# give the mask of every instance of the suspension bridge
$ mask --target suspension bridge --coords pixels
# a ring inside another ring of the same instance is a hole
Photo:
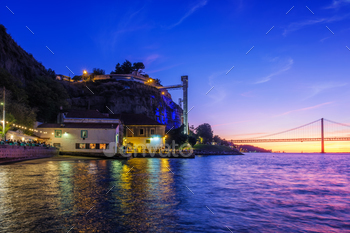
[[[350,125],[345,124],[322,118],[317,120],[301,126],[280,132],[271,134],[265,135],[258,137],[247,139],[231,140],[231,142],[236,143],[257,143],[280,142],[302,142],[321,141],[321,153],[325,153],[324,146],[324,141],[350,141]]]

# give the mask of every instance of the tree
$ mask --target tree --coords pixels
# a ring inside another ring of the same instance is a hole
[[[145,65],[141,62],[135,62],[137,63],[133,63],[133,70],[141,73],[144,68],[145,70]]]
[[[134,69],[131,62],[127,60],[125,60],[125,62],[121,65],[121,69],[122,69],[124,74],[131,74]]]
[[[93,68],[93,75],[105,75],[105,70],[97,68]]]
[[[159,85],[161,85],[161,80],[159,79],[155,79],[154,82]]]
[[[218,135],[216,135],[213,137],[213,141],[217,143],[219,146],[221,144],[222,140]]]
[[[143,69],[145,69],[145,65],[141,62],[136,62],[132,64],[130,61],[126,60],[125,60],[122,65],[119,63],[117,63],[117,64],[114,71],[111,72],[111,74],[131,74],[133,71],[142,72]]]
[[[55,79],[56,78],[56,74],[55,71],[50,68],[47,70],[47,71],[49,75],[52,79]]]
[[[196,129],[196,133],[199,137],[203,138],[203,143],[207,143],[212,141],[213,137],[213,132],[210,125],[211,124],[206,123],[199,125]]]
[[[60,106],[63,106],[65,109],[68,105],[68,102],[66,101],[69,97],[64,87],[60,83],[55,80],[50,79],[46,77],[37,77],[32,81],[27,83],[26,90],[28,94],[29,100],[29,105],[33,108],[37,107],[38,111],[38,121],[49,122],[54,122],[56,121]]]
[[[1,121],[1,123],[0,130],[0,134],[2,135],[3,139],[6,134],[12,127],[15,121],[15,119],[13,115],[11,114],[6,114],[5,119],[6,117],[5,121],[6,120],[5,126],[5,130],[3,129],[3,125]]]

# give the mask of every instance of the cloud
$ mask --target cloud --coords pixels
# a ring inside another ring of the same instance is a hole
[[[272,73],[258,81],[253,84],[259,84],[267,82],[271,80],[272,78],[273,77],[279,75],[284,72],[288,71],[292,66],[294,62],[294,60],[290,58],[285,66],[281,69],[277,71]]]
[[[327,9],[336,9],[346,4],[350,3],[350,0],[333,0],[332,4],[324,8]]]
[[[247,121],[242,121],[232,122],[220,124],[212,125],[212,127],[214,127],[226,125],[237,124],[238,123],[251,122],[251,120],[245,120]]]
[[[174,65],[168,66],[161,68],[155,70],[147,71],[148,74],[156,73],[162,71],[170,69],[183,64],[184,63],[178,63],[180,64],[176,64]]]
[[[152,63],[157,60],[157,59],[161,57],[159,54],[152,54],[148,56],[144,59],[144,64],[147,65],[151,64]]]
[[[335,16],[328,18],[322,18],[310,20],[303,21],[291,23],[284,31],[283,34],[283,36],[285,36],[290,33],[301,29],[305,27],[321,23],[330,23],[343,20],[349,17],[349,14],[347,14],[343,16]]]
[[[327,102],[313,106],[299,109],[295,110],[293,110],[283,113],[279,115],[276,116],[279,116],[287,115],[289,114],[295,112],[305,111],[318,108],[320,107],[334,103],[335,102]]]
[[[312,90],[307,92],[311,94],[305,98],[306,99],[313,97],[320,93],[329,89],[331,89],[345,86],[348,84],[346,83],[340,83],[333,82],[329,82],[325,83],[313,84],[308,88]]]
[[[207,0],[203,0],[199,2],[190,9],[178,22],[170,26],[169,28],[172,28],[177,26],[182,23],[185,19],[191,15],[197,10],[202,7],[204,7],[207,3],[208,1]]]

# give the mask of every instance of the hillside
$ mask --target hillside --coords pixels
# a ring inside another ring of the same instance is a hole
[[[4,86],[6,89],[6,119],[13,119],[15,123],[29,128],[33,127],[35,121],[49,122],[55,120],[60,106],[69,106],[66,100],[68,97],[67,93],[60,83],[54,80],[54,77],[49,75],[49,73],[44,66],[40,63],[31,55],[21,48],[6,31],[6,28],[0,24],[0,87],[1,91],[0,98],[3,99],[2,92]],[[30,133],[28,130],[26,133]]]
[[[19,79],[24,83],[28,80],[30,80],[38,76],[48,76],[49,74],[43,65],[34,58],[32,54],[29,54],[16,43],[8,33],[7,35],[6,28],[0,24],[0,68],[4,69],[13,76]]]
[[[55,122],[60,106],[67,109],[71,108],[76,109],[96,109],[101,112],[108,113],[112,112],[116,114],[123,113],[128,113],[143,114],[159,122],[167,125],[167,129],[180,127],[181,123],[181,118],[182,110],[172,99],[162,95],[156,88],[137,82],[131,82],[111,80],[107,82],[103,81],[89,82],[85,83],[60,81],[55,80],[54,72],[50,72],[30,54],[29,54],[18,45],[7,32],[4,26],[0,24],[0,89],[5,85],[7,96],[6,100],[8,112],[13,115],[17,123],[31,128],[33,123],[36,120],[43,122]]]

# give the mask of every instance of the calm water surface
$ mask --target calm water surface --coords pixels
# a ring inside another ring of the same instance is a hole
[[[194,159],[134,159],[127,161],[83,159],[66,157],[36,160],[0,166],[0,232],[68,232],[112,232],[231,232],[317,232],[350,232],[350,155],[336,154],[249,154],[242,156],[218,156],[198,157]]]

